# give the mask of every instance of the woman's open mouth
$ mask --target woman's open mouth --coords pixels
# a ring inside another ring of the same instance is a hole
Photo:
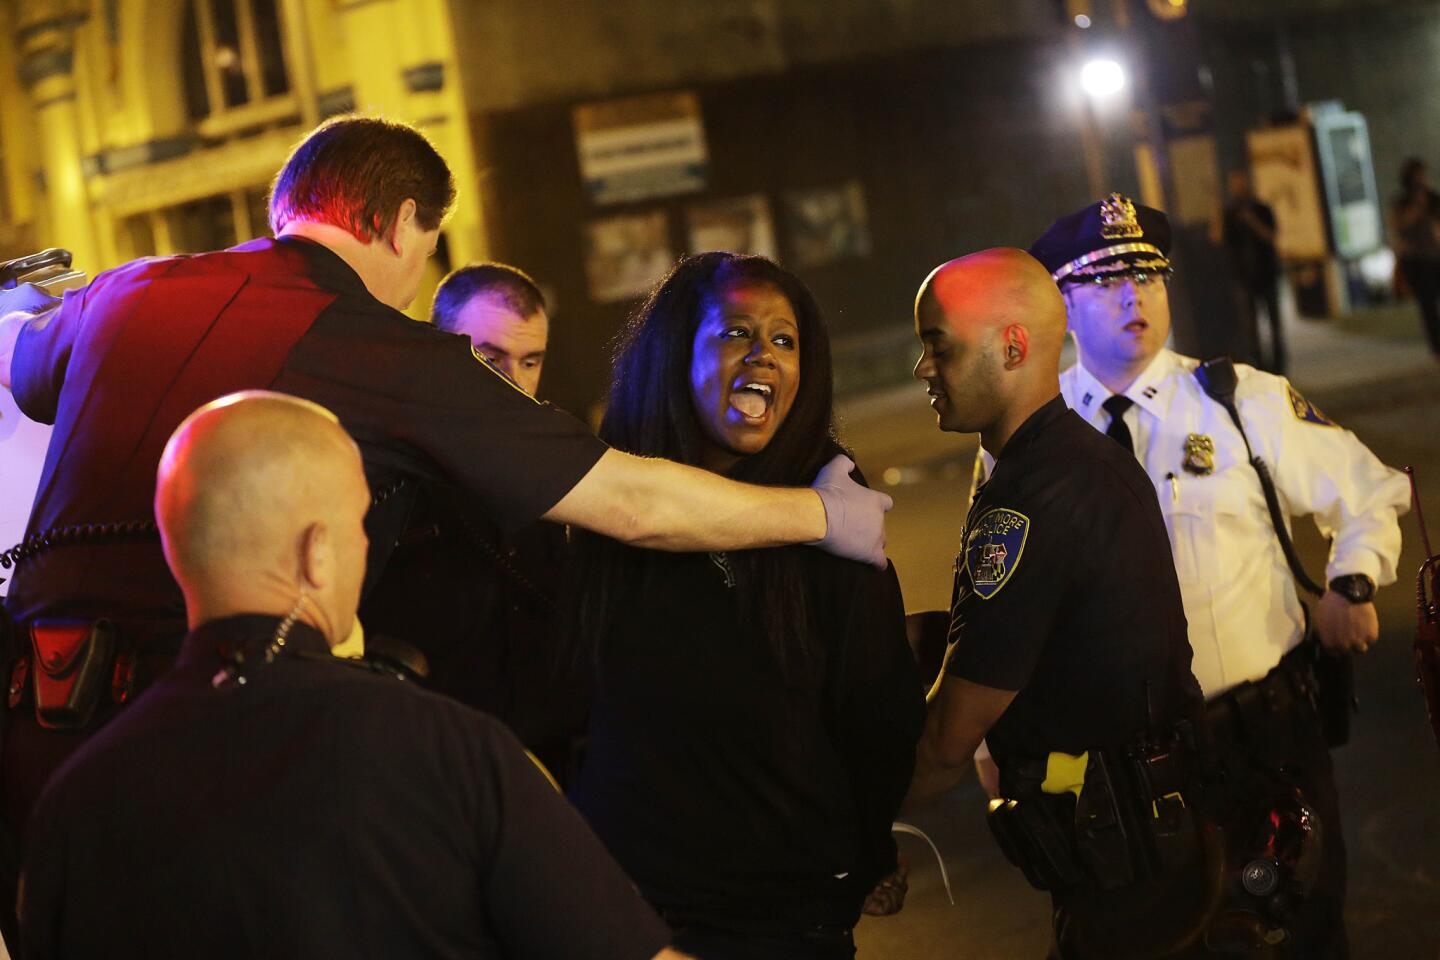
[[[733,388],[729,398],[729,406],[738,412],[749,422],[756,423],[763,422],[768,415],[774,396],[774,389],[770,384],[756,383],[746,383]]]

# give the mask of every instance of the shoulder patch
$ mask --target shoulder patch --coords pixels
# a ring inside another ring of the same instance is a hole
[[[1295,417],[1299,420],[1317,425],[1335,427],[1339,425],[1323,414],[1318,407],[1306,399],[1291,385],[1287,382],[1286,386],[1289,402]]]
[[[967,537],[965,547],[965,562],[976,594],[987,601],[1000,591],[1016,570],[1022,558],[1030,524],[1029,518],[1019,512],[1005,508],[992,508],[976,519]]]

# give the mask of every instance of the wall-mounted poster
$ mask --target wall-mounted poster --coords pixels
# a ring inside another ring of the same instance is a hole
[[[585,265],[590,296],[596,302],[614,302],[644,295],[670,269],[675,257],[670,245],[666,212],[657,210],[645,213],[616,216],[591,222],[585,226]]]
[[[768,202],[763,195],[756,194],[736,198],[693,204],[686,211],[689,253],[698,253],[718,250],[776,258],[776,249],[774,227]]]
[[[572,115],[581,176],[593,202],[599,206],[703,190],[705,185],[708,156],[698,97],[692,92],[671,92],[619,99],[576,106]]]
[[[1276,241],[1281,256],[1286,259],[1316,259],[1326,257],[1329,251],[1322,190],[1309,127],[1297,124],[1249,131],[1247,141],[1253,187],[1257,197],[1273,209],[1277,222]]]
[[[785,195],[785,203],[788,233],[795,266],[801,268],[820,265],[843,259],[866,256],[872,251],[862,185],[857,181],[850,181],[841,185],[790,192]]]

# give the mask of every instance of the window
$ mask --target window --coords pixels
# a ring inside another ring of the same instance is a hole
[[[282,38],[282,26],[275,0],[191,0],[186,9],[184,28],[186,39],[182,69],[187,108],[191,119],[214,128],[203,132],[218,133],[238,127],[262,124],[270,120],[289,119],[294,112]]]
[[[172,242],[177,253],[197,253],[228,248],[236,243],[237,228],[231,199],[227,196],[217,196],[194,201],[172,208],[171,215]]]
[[[266,206],[268,188],[262,184],[129,216],[117,221],[117,238],[119,250],[124,260],[145,256],[204,252],[223,249],[258,237],[269,236]]]

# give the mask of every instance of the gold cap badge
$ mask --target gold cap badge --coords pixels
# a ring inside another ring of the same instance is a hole
[[[1102,224],[1101,229],[1101,236],[1106,239],[1130,239],[1143,237],[1143,231],[1137,219],[1134,203],[1128,198],[1117,193],[1113,193],[1101,203],[1100,212]]]

